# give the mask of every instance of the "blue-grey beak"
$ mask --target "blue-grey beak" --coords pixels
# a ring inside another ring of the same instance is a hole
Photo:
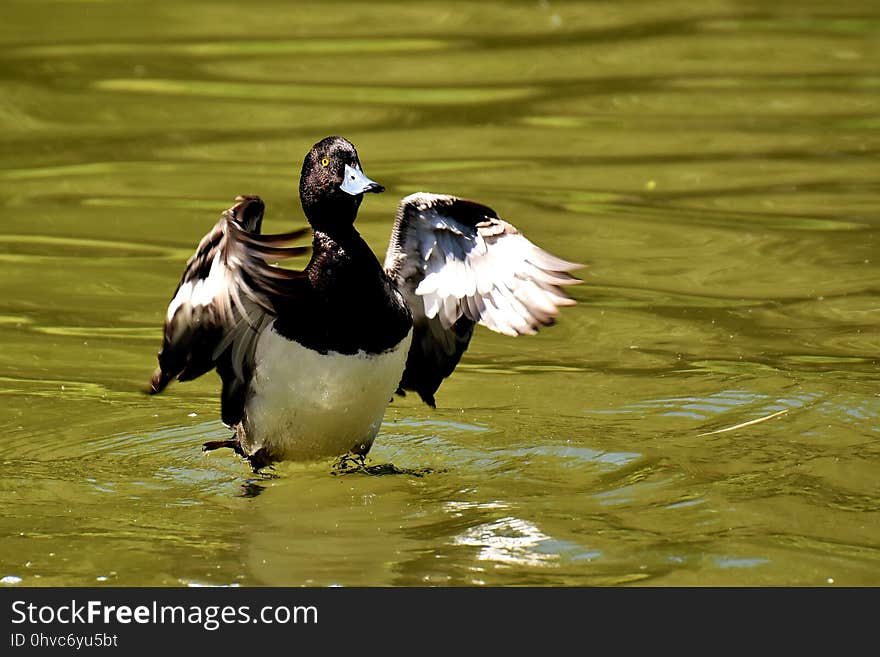
[[[344,172],[344,179],[340,187],[341,190],[351,195],[356,195],[369,192],[380,193],[386,189],[383,186],[368,178],[360,169],[352,167],[346,164]]]

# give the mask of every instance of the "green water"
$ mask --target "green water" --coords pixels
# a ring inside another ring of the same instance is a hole
[[[880,9],[876,2],[666,2],[346,3],[5,0],[0,8],[0,427],[0,578],[11,585],[614,585],[880,585]],[[511,339],[480,328],[461,366],[439,391],[436,412],[408,397],[391,405],[371,462],[433,471],[428,475],[332,476],[329,463],[279,466],[273,478],[256,477],[231,453],[201,454],[202,441],[225,438],[214,374],[149,399],[140,392],[154,366],[166,306],[193,247],[237,193],[260,194],[268,203],[266,231],[287,231],[303,223],[296,193],[300,163],[310,145],[327,134],[343,134],[357,144],[366,172],[389,190],[364,201],[358,226],[377,252],[384,253],[398,197],[419,190],[459,194],[489,204],[540,246],[589,265],[558,325],[534,337]]]

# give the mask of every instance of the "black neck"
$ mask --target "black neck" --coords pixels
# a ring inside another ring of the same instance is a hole
[[[348,251],[361,244],[365,244],[362,237],[353,225],[333,225],[317,227],[313,226],[313,254],[319,254],[336,247],[341,247],[343,250]]]
[[[341,192],[330,195],[315,194],[308,190],[301,190],[301,200],[303,209],[307,219],[314,230],[324,232],[330,235],[339,235],[343,237],[353,231],[353,226],[363,195],[354,196]]]
[[[306,347],[325,353],[331,351],[352,355],[361,350],[372,354],[382,352],[396,345],[408,332],[412,324],[410,312],[373,252],[353,226],[336,226],[330,231],[314,229],[312,258],[304,271],[309,288],[303,297],[289,307],[278,308],[275,329],[282,335]]]

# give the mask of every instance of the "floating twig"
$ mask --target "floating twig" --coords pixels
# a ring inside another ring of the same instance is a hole
[[[713,435],[731,431],[753,425],[766,421],[787,413],[791,409],[784,409],[769,415],[745,422],[732,426],[704,433],[698,434],[698,437]]]

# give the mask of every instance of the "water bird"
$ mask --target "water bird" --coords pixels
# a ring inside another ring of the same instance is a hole
[[[354,225],[364,194],[384,192],[384,187],[366,176],[353,143],[335,135],[316,143],[304,157],[299,186],[301,203],[310,227],[279,234],[262,234],[264,204],[258,196],[239,196],[202,240],[188,262],[166,313],[162,345],[148,393],[161,393],[171,380],[190,381],[216,368],[222,382],[221,418],[234,433],[231,439],[205,443],[206,450],[230,446],[257,470],[279,460],[309,460],[353,454],[362,457],[370,450],[393,394],[414,391],[432,408],[441,382],[452,373],[470,343],[476,323],[509,336],[532,334],[553,323],[560,307],[575,304],[561,287],[581,282],[568,273],[582,266],[557,257],[536,246],[486,205],[449,195],[416,192],[400,200],[383,267]],[[303,271],[277,266],[277,262],[310,252],[312,256]],[[293,244],[311,233],[311,248]]]

